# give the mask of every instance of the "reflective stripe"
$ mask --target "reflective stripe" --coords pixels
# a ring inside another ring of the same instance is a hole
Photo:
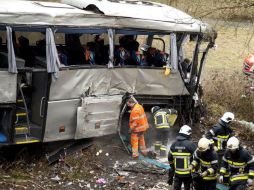
[[[241,175],[237,175],[231,176],[230,180],[231,182],[234,181],[243,180],[247,180],[248,178],[248,176],[243,174]]]
[[[224,157],[223,156],[223,160],[229,164],[231,166],[237,168],[242,167],[246,165],[246,162],[234,162],[230,160],[228,160]]]
[[[229,135],[223,135],[225,136],[221,135],[216,136],[219,138],[226,139],[230,138],[229,137]]]
[[[141,119],[146,117],[147,116],[143,114],[143,115],[135,117],[132,117],[130,120],[131,122],[137,120]]]
[[[192,165],[196,167],[198,164],[199,163],[195,160],[193,160],[192,163]]]
[[[217,135],[217,136],[213,138],[213,139],[217,140],[217,144],[218,150],[223,150],[223,145],[222,147],[223,144],[222,143],[228,140],[229,136],[230,135]]]
[[[135,128],[134,127],[134,131],[139,131],[137,130],[144,129],[145,131],[146,127],[144,126],[140,126]]]
[[[201,159],[200,158],[201,164],[201,165],[205,166],[208,167],[206,166],[211,166],[211,162],[207,162]]]
[[[175,170],[175,173],[182,175],[190,174],[190,171],[181,171]]]
[[[157,129],[166,128],[170,128],[169,125],[165,126],[167,125],[163,126],[165,125],[161,126],[156,126]]]
[[[160,147],[160,150],[165,150],[166,152],[167,148],[163,147]]]
[[[209,168],[208,170],[210,174],[214,174],[214,169],[213,168]]]
[[[254,171],[253,170],[249,170],[249,174],[250,176],[254,176]]]
[[[225,174],[226,172],[226,168],[222,167],[221,166],[220,173],[221,173]]]
[[[187,153],[177,152],[172,152],[172,155],[175,156],[191,156],[191,153]]]
[[[184,168],[188,168],[188,162],[187,158],[184,158]]]
[[[217,179],[217,178],[216,174],[215,176],[206,176],[202,178],[205,180],[213,180]]]

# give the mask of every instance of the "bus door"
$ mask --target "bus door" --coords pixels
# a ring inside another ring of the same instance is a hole
[[[77,108],[77,127],[75,135],[75,139],[87,138],[96,137],[112,134],[116,133],[117,131],[118,122],[122,100],[122,95],[115,95],[113,96],[90,97],[85,97],[82,101],[82,106]]]

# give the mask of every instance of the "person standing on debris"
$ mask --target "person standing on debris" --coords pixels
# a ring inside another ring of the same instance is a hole
[[[168,143],[169,133],[170,127],[173,126],[177,118],[177,112],[175,109],[171,109],[161,108],[159,106],[155,106],[151,108],[151,112],[153,115],[154,119],[154,123],[156,130],[156,141],[154,145],[154,150],[155,148],[156,153],[160,153],[161,158],[162,157],[166,157],[167,143]]]
[[[131,109],[129,124],[131,135],[132,156],[135,159],[139,158],[138,157],[138,148],[140,148],[141,153],[146,156],[148,154],[147,153],[144,136],[145,131],[149,128],[148,122],[147,119],[143,106],[138,103],[134,97],[131,97],[127,102],[127,104]]]
[[[198,190],[215,190],[216,188],[217,179],[218,161],[218,157],[216,151],[215,151],[211,142],[209,139],[203,137],[199,140],[198,145],[198,149],[194,152],[193,159],[193,160],[190,166],[190,171],[192,171],[192,175],[195,189]]]
[[[232,136],[234,135],[234,133],[232,129],[230,128],[230,124],[234,119],[234,114],[230,112],[226,112],[220,119],[218,123],[215,125],[213,127],[210,131],[206,133],[205,137],[211,140],[212,143],[214,143],[214,149],[217,150],[219,158],[219,162],[220,161],[225,151],[226,147],[227,140]]]
[[[222,160],[222,165],[221,163],[219,182],[222,183],[224,182],[224,177],[227,172],[231,173],[230,174],[230,190],[245,190],[248,184],[249,186],[253,185],[254,171],[254,159],[252,155],[246,150],[242,147],[241,148],[239,140],[235,137],[231,137],[227,142],[227,150],[226,150]]]
[[[190,139],[191,134],[193,130],[187,125],[185,125],[181,127],[181,128],[175,142],[171,145],[168,155],[168,159],[170,166],[168,182],[169,185],[172,185],[173,179],[174,176],[174,190],[181,190],[182,183],[184,186],[185,190],[190,190],[190,188],[192,181],[191,172],[189,168],[189,164],[190,164],[192,160],[192,156],[195,151],[197,147]]]

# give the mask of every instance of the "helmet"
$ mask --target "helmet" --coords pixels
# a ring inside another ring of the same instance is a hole
[[[230,112],[225,112],[223,116],[222,115],[221,120],[225,122],[226,123],[228,123],[232,121],[233,119],[234,121],[234,114]]]
[[[160,107],[159,106],[155,106],[151,108],[151,113],[154,113],[160,109]]]
[[[198,143],[198,150],[202,152],[203,152],[207,151],[210,147],[211,145],[211,141],[208,139],[204,137],[200,139]]]
[[[189,135],[187,136],[191,135],[192,131],[193,130],[189,127],[191,126],[185,125],[183,125],[180,129],[179,133],[182,134]]]
[[[239,147],[240,142],[239,141],[236,137],[230,137],[227,142],[227,149],[234,150],[234,149],[238,149]]]

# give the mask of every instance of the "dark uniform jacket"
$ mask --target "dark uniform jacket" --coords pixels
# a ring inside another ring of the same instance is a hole
[[[179,136],[177,136],[176,140],[171,146],[168,155],[168,160],[171,167],[175,173],[176,176],[181,177],[190,177],[191,175],[191,173],[189,169],[189,166],[192,160],[192,156],[195,151],[197,147],[193,142],[189,140],[188,136],[187,136],[183,134],[179,134]]]
[[[226,144],[228,139],[235,134],[233,133],[232,129],[228,126],[228,124],[221,120],[219,120],[219,122],[214,126],[212,128],[205,136],[209,139],[213,141],[215,146],[217,147],[219,152],[224,152],[226,148]]]
[[[194,171],[201,173],[205,172],[206,170],[208,173],[208,175],[203,177],[203,180],[216,180],[217,178],[216,173],[217,175],[218,165],[218,158],[217,154],[213,149],[209,149],[208,151],[202,153],[198,149],[194,152],[192,164],[194,167]]]
[[[220,170],[220,174],[224,176],[228,171],[230,174],[230,184],[237,184],[246,183],[246,182],[248,179],[249,178],[253,179],[254,177],[254,161],[253,157],[248,151],[241,147],[234,153],[233,153],[228,150],[227,149],[223,157],[222,164]]]

